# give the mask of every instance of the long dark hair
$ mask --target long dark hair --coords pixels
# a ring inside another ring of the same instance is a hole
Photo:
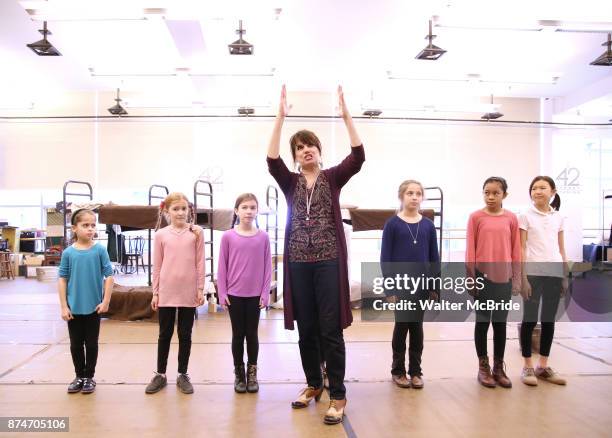
[[[548,183],[552,190],[556,190],[556,186],[554,181],[550,176],[539,175],[534,178],[531,183],[529,187],[529,194],[531,198],[531,191],[535,183],[539,181],[544,181]],[[552,208],[558,211],[560,209],[561,201],[559,194],[555,193],[553,200],[550,204]]]
[[[234,207],[234,211],[231,228],[232,228],[239,222],[238,217],[235,211],[239,206],[243,202],[252,200],[256,202],[258,208],[259,208],[259,204],[256,196],[252,193],[243,193],[237,197]],[[255,218],[256,227],[259,228],[257,220],[257,215]]]

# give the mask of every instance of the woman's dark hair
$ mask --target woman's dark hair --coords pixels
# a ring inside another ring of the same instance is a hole
[[[259,208],[259,204],[257,198],[254,194],[250,193],[243,193],[237,197],[234,208],[234,212],[232,222],[232,228],[239,222],[238,217],[235,211],[243,202],[252,200],[256,202],[256,203]],[[255,220],[257,228],[258,227],[257,218],[256,216]]]
[[[539,181],[544,181],[548,183],[552,190],[556,190],[556,186],[554,181],[551,177],[547,176],[539,175],[534,178],[531,183],[529,187],[529,193],[531,197],[531,191],[535,183]],[[560,196],[556,192],[553,200],[550,204],[553,209],[558,210],[560,209],[561,201]]]
[[[506,194],[507,193],[508,185],[506,181],[503,177],[492,176],[492,177],[487,178],[483,184],[483,190],[487,184],[496,182],[500,184],[501,187],[504,194]]]
[[[296,150],[298,141],[304,144],[315,146],[319,150],[319,154],[321,154],[322,150],[320,141],[314,132],[307,130],[301,130],[292,135],[290,139],[291,152],[293,160],[295,161],[296,155]]]

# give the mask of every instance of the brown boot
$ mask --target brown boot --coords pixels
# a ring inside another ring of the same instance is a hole
[[[484,386],[489,388],[493,388],[496,386],[496,382],[493,377],[491,373],[491,369],[489,363],[488,356],[479,357],[479,369],[477,379],[480,384]]]
[[[505,364],[502,358],[494,358],[493,377],[496,382],[500,386],[504,388],[512,388],[512,383],[508,377],[505,372]]]

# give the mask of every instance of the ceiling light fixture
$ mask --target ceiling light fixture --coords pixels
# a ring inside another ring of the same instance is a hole
[[[248,115],[253,115],[255,112],[254,108],[250,107],[241,107],[237,109],[238,114],[241,115],[250,116]]]
[[[382,114],[382,110],[378,109],[366,109],[363,113],[363,115],[371,118],[380,116]]]
[[[115,99],[116,103],[115,105],[109,108],[108,107],[108,111],[113,115],[122,116],[129,114],[128,113],[123,107],[120,103],[122,100],[119,95],[120,94],[120,90],[121,89],[117,88],[117,98]]]
[[[607,46],[607,50],[600,56],[592,62],[591,61],[590,65],[601,66],[612,66],[612,34],[608,32],[608,37],[607,41],[602,44],[602,46]]]
[[[236,30],[236,32],[239,36],[239,39],[228,45],[229,51],[231,55],[252,55],[254,50],[254,46],[243,39],[242,36],[247,32],[242,26],[242,20],[239,20],[239,29]]]
[[[45,20],[43,23],[43,28],[38,31],[43,35],[43,39],[33,43],[26,45],[39,56],[61,56],[61,54],[47,39],[47,35],[51,35],[51,32],[47,30],[47,23]]]
[[[374,94],[373,90],[371,90],[368,105],[364,107],[362,104],[362,108],[364,108],[363,115],[371,118],[380,116],[382,113],[382,111],[376,103],[375,105],[374,98]]]
[[[481,119],[488,120],[494,120],[499,118],[503,116],[503,114],[498,111],[491,111],[493,112],[488,112],[481,116]],[[491,105],[493,105],[493,96],[491,93]]]
[[[426,48],[425,48],[414,58],[422,60],[436,60],[440,58],[446,51],[432,44],[432,40],[437,36],[432,34],[432,22],[433,21],[429,20],[429,34],[425,37],[429,42]]]

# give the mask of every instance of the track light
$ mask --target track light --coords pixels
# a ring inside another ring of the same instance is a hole
[[[432,34],[432,22],[433,21],[429,20],[429,33],[426,38],[429,42],[426,48],[425,48],[414,58],[422,60],[436,60],[442,56],[446,51],[432,44],[432,40],[437,36]]]
[[[603,42],[602,46],[607,46],[607,50],[600,56],[597,59],[590,63],[590,65],[603,66],[612,66],[612,34],[608,33],[608,37],[607,42]]]
[[[33,43],[26,45],[39,56],[61,56],[61,54],[47,39],[47,35],[51,35],[51,32],[47,30],[47,23],[45,20],[43,23],[43,28],[38,31],[43,35],[43,39]]]
[[[255,111],[254,108],[248,107],[239,107],[237,111],[239,115],[247,115],[245,116],[253,115]]]
[[[239,39],[232,43],[228,45],[229,51],[231,55],[252,55],[255,47],[251,44],[245,41],[242,37],[246,32],[242,27],[242,20],[239,20],[239,29],[236,30],[236,32],[239,36]]]
[[[494,120],[499,118],[503,116],[503,114],[497,111],[491,111],[493,112],[488,112],[481,116],[481,119],[488,120]],[[493,95],[491,95],[491,106],[493,103]]]
[[[382,113],[383,112],[379,109],[365,109],[362,114],[371,118],[380,116]]]
[[[107,109],[113,115],[121,116],[126,115],[129,113],[122,107],[120,103],[122,100],[119,96],[120,91],[118,87],[117,90],[117,98],[115,99],[116,103],[115,105]]]

